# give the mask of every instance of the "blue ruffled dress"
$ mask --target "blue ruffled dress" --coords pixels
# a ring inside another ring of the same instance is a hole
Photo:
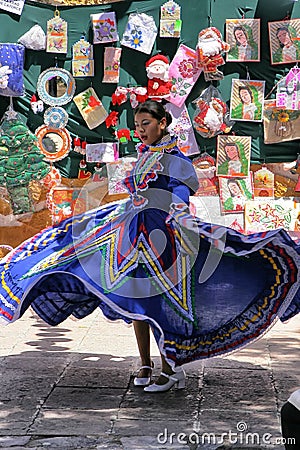
[[[190,215],[186,207],[190,196],[197,189],[198,183],[191,161],[178,150],[175,138],[167,138],[153,148],[139,144],[139,156],[134,168],[124,180],[130,194],[129,200],[106,205],[66,220],[55,226],[45,229],[13,250],[1,262],[0,313],[1,323],[10,323],[20,318],[29,306],[48,324],[57,325],[71,315],[81,319],[100,307],[104,315],[111,320],[121,319],[128,323],[134,320],[145,320],[152,326],[158,346],[173,366],[199,359],[222,355],[242,347],[265,333],[279,318],[285,320],[298,313],[300,305],[299,284],[299,247],[284,230],[280,230],[246,236],[226,227],[204,223]]]

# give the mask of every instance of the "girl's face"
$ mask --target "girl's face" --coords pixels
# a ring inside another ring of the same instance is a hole
[[[239,94],[242,101],[242,102],[248,104],[252,102],[250,101],[252,101],[250,92],[246,89],[241,89]]]
[[[140,138],[144,144],[149,145],[153,145],[159,141],[162,137],[166,128],[166,118],[162,118],[160,122],[149,113],[142,112],[135,115],[135,128]]]

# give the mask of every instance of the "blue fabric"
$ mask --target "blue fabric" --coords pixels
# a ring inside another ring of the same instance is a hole
[[[6,43],[0,43],[0,66],[2,69],[7,68],[4,72],[0,71],[0,82],[2,76],[7,73],[8,79],[7,86],[5,82],[5,87],[0,87],[0,95],[5,96],[20,96],[24,95],[23,74],[25,48],[22,44]]]
[[[60,323],[71,315],[81,319],[99,307],[104,315],[111,320],[121,319],[129,323],[134,319],[147,321],[152,326],[161,351],[177,366],[198,359],[225,354],[241,347],[261,336],[280,317],[285,320],[299,312],[299,248],[283,230],[246,236],[225,227],[204,223],[190,215],[185,208],[173,206],[173,215],[168,215],[173,196],[173,179],[182,181],[177,186],[187,186],[189,190],[196,188],[197,178],[191,162],[178,156],[178,150],[174,145],[172,151],[156,152],[156,157],[150,161],[148,177],[141,177],[137,170],[146,164],[141,158],[127,179],[132,197],[127,201],[111,204],[63,221],[58,225],[44,230],[12,251],[1,263],[0,315],[3,321],[11,322],[18,319],[30,305],[44,321],[52,325]],[[137,196],[141,199],[139,205],[134,204]],[[150,159],[155,152],[149,152]]]

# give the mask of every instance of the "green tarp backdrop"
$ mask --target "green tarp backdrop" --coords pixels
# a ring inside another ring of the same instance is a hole
[[[182,11],[182,29],[180,39],[164,38],[157,37],[152,53],[162,52],[172,59],[180,43],[196,49],[198,33],[204,28],[211,26],[218,28],[225,38],[225,19],[243,18],[261,18],[261,62],[242,63],[228,62],[220,68],[225,76],[223,80],[213,83],[220,91],[224,101],[229,105],[232,78],[246,79],[247,69],[252,80],[265,80],[267,95],[282,76],[286,74],[293,64],[271,66],[270,61],[268,22],[300,17],[300,2],[289,0],[176,0]],[[159,29],[160,7],[166,0],[146,0],[142,1],[126,1],[104,5],[93,6],[59,7],[60,16],[68,22],[68,53],[63,55],[52,54],[41,51],[25,50],[24,80],[27,95],[14,99],[14,108],[22,114],[32,132],[44,122],[42,113],[36,115],[31,111],[30,102],[32,94],[36,92],[36,85],[39,74],[46,69],[57,65],[71,71],[72,45],[80,39],[83,33],[92,43],[92,31],[90,14],[106,11],[115,11],[118,25],[118,32],[121,39],[130,13],[137,12],[152,15]],[[39,23],[45,32],[47,21],[54,17],[55,6],[39,4],[26,0],[21,17],[4,11],[0,11],[0,43],[14,42],[34,25]],[[251,163],[291,161],[297,157],[299,144],[297,140],[274,145],[264,145],[262,123],[244,122],[236,122],[232,130],[238,135],[252,136]],[[105,45],[98,44],[94,46],[95,74],[93,78],[76,78],[76,95],[92,85],[107,111],[110,110],[111,96],[118,85],[102,83],[103,73],[103,58]],[[145,63],[150,56],[123,46],[119,86],[136,85],[147,86]],[[64,106],[69,115],[67,128],[73,137],[77,135],[91,143],[113,140],[113,136],[104,124],[92,130],[88,129],[73,101]],[[80,156],[71,151],[69,156],[56,164],[61,170],[62,175],[68,177],[77,177]],[[195,110],[193,102],[208,85],[201,75],[186,102],[191,118]],[[128,101],[119,107],[120,115],[120,127],[134,128],[132,110]],[[206,151],[215,156],[216,150],[216,139],[205,139],[196,134],[201,152]],[[121,156],[134,152],[133,142],[120,145]],[[9,104],[9,98],[0,97],[0,111],[1,117]]]

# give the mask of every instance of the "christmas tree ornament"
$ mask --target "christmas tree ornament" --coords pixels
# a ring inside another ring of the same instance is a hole
[[[104,53],[104,74],[102,82],[107,83],[117,83],[119,82],[120,70],[120,62],[122,50],[121,48],[110,47],[106,47]]]
[[[200,31],[198,37],[198,41],[196,49],[197,53],[197,67],[203,69],[205,81],[219,80],[224,78],[223,73],[217,68],[222,65],[226,63],[222,55],[230,50],[230,45],[223,40],[221,32],[217,28],[213,27],[209,27]]]
[[[197,67],[196,60],[196,51],[181,43],[173,59],[170,64],[169,75],[171,83],[170,94],[168,100],[175,105],[179,107],[183,106],[184,103],[200,75],[202,69]]]
[[[81,153],[81,141],[79,137],[77,135],[73,140],[73,151],[77,153]]]
[[[40,180],[46,176],[50,169],[49,163],[45,162],[43,154],[40,152],[35,135],[31,133],[18,114],[13,118],[9,116],[5,115],[1,123],[0,132],[0,185],[6,187],[9,195],[12,208],[14,214],[22,214],[32,211],[32,201],[29,189],[29,185],[32,180]]]
[[[171,114],[172,118],[172,122],[168,127],[168,131],[172,134],[176,135],[178,139],[177,144],[180,149],[184,154],[188,156],[198,154],[199,150],[193,128],[192,123],[185,105],[179,107],[171,103],[167,103],[165,106],[166,110]]]
[[[46,48],[46,35],[40,25],[36,24],[34,26],[18,39],[18,43],[22,44],[25,48],[33,50],[45,50]]]
[[[112,103],[115,107],[115,105],[120,105],[126,102],[127,100],[128,90],[129,89],[121,86],[118,86],[115,91],[112,95]]]
[[[73,100],[86,123],[90,130],[91,129],[95,128],[104,122],[108,114],[101,102],[96,93],[92,87],[91,87],[86,90],[75,96]]]
[[[94,77],[94,68],[93,49],[93,45],[86,41],[83,36],[79,41],[74,44],[72,48],[72,53],[73,57],[72,62],[72,72],[74,77]]]
[[[153,17],[144,13],[133,13],[129,15],[127,24],[121,41],[121,45],[128,47],[132,49],[137,50],[143,53],[150,54],[152,51],[156,38],[158,31]]]
[[[47,52],[52,53],[67,53],[67,41],[68,43],[67,34],[67,22],[61,18],[58,10],[56,9],[54,13],[54,18],[47,21],[46,49]]]
[[[92,177],[92,181],[95,182],[105,182],[106,180],[106,178],[102,176],[102,168],[101,163],[97,162],[95,166],[94,167],[94,172]]]
[[[104,13],[91,14],[91,19],[93,30],[93,43],[96,44],[115,42],[119,40],[119,36],[118,35],[116,17],[115,12],[102,12]]]
[[[39,97],[37,93],[36,93],[34,94],[33,94],[30,101],[30,105],[32,110],[34,114],[37,114],[44,111],[44,106],[43,101],[39,99]]]
[[[0,96],[11,96],[15,97],[24,95],[23,75],[24,59],[24,54],[25,50],[24,46],[20,44],[8,43],[0,43]]]
[[[222,133],[228,133],[231,129],[234,123],[235,122],[229,120],[229,115],[226,103],[222,100],[221,95],[217,88],[211,85],[203,91],[201,95],[194,101],[196,108],[193,118],[193,124],[196,131],[204,138],[210,138]]]
[[[67,125],[69,116],[68,115],[67,111],[63,108],[58,106],[48,108],[45,112],[44,117],[44,124],[51,128],[63,128]]]
[[[146,63],[146,70],[148,79],[148,83],[147,92],[148,97],[154,100],[161,100],[164,98],[168,98],[170,92],[171,84],[169,76],[169,60],[165,55],[158,54],[151,57]]]
[[[83,155],[87,155],[86,154],[87,143],[86,140],[83,140],[81,143],[81,152],[79,152]]]
[[[78,177],[78,179],[86,179],[90,178],[92,174],[91,172],[87,170],[87,164],[85,160],[83,159],[82,159],[79,164]]]
[[[36,129],[35,134],[38,140],[37,144],[41,152],[44,156],[46,160],[51,162],[55,161],[59,161],[67,156],[71,148],[71,136],[66,128],[53,128],[46,125],[42,125]]]
[[[165,37],[170,38],[179,38],[181,30],[182,23],[181,18],[181,8],[176,2],[172,0],[168,1],[161,6],[160,17],[160,37],[165,38]]]

